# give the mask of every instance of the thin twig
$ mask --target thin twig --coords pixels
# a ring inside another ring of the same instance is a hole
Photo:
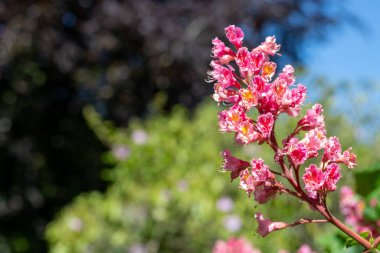
[[[320,220],[316,220],[307,218],[303,218],[293,223],[287,225],[290,227],[292,227],[303,224],[316,223],[324,223],[329,221],[327,220],[322,219]]]
[[[380,236],[376,238],[374,242],[374,248],[375,248],[379,245],[380,241]]]

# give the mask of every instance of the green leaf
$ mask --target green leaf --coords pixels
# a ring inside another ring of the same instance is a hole
[[[358,234],[363,238],[366,239],[370,236],[370,232],[369,231],[365,231]]]
[[[351,238],[347,238],[345,244],[345,248],[349,248],[355,245],[358,245],[358,242],[355,240]]]
[[[358,245],[358,242],[352,238],[350,236],[348,239],[347,237],[345,244],[345,248],[349,248],[355,245]],[[371,235],[369,231],[367,231],[359,233],[360,236],[365,239],[369,239],[367,238],[370,237],[370,235]],[[372,240],[374,239],[371,236]]]
[[[359,194],[363,196],[367,196],[369,194],[380,185],[380,164],[376,164],[376,165],[370,168],[368,168],[364,170],[358,171],[354,173],[356,184],[356,189]]]

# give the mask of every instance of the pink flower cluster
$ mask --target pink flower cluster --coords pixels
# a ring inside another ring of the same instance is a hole
[[[354,230],[360,233],[366,231],[370,231],[373,237],[379,236],[380,220],[376,222],[372,222],[370,223],[365,221],[363,213],[364,211],[365,205],[364,201],[359,198],[350,187],[346,186],[342,186],[340,194],[340,207],[341,211],[345,218],[345,222],[351,226],[352,226]],[[374,199],[371,204],[375,206],[377,205],[377,199]]]
[[[269,56],[275,55],[278,51],[280,47],[276,42],[275,37],[268,37],[265,42],[261,45],[250,51],[246,47],[242,47],[244,35],[243,31],[239,28],[234,26],[230,26],[225,29],[226,35],[229,40],[235,47],[236,51],[228,47],[220,40],[216,38],[211,42],[214,44],[212,51],[214,59],[210,64],[213,70],[209,72],[211,82],[215,81],[213,98],[219,103],[229,104],[230,108],[219,113],[219,127],[222,132],[235,132],[236,142],[243,144],[248,144],[256,141],[260,143],[265,142],[270,136],[272,132],[275,119],[280,113],[285,112],[293,116],[297,116],[300,110],[300,105],[304,102],[306,93],[306,87],[300,84],[297,87],[291,88],[295,81],[293,67],[289,65],[285,66],[283,70],[276,79],[272,83],[271,81],[276,69],[276,63],[269,61]],[[248,116],[247,112],[253,108],[257,108],[259,115],[256,120]],[[239,73],[236,72],[234,66],[239,69]]]
[[[301,108],[306,96],[306,87],[301,84],[295,85],[294,68],[290,65],[286,65],[275,79],[274,77],[277,65],[269,59],[278,53],[280,48],[274,36],[266,38],[265,42],[251,50],[243,46],[244,33],[241,28],[231,25],[225,28],[225,35],[234,48],[227,47],[220,39],[216,38],[212,41],[213,46],[212,51],[213,59],[210,65],[212,69],[209,73],[209,80],[215,83],[212,98],[217,102],[227,105],[228,109],[221,111],[218,116],[219,122],[219,131],[233,133],[237,144],[245,145],[256,142],[259,144],[266,143],[275,151],[275,159],[282,167],[282,174],[289,177],[289,170],[293,170],[298,175],[300,167],[309,159],[318,156],[323,149],[322,161],[319,165],[313,164],[306,168],[302,177],[305,189],[310,198],[314,198],[335,190],[337,183],[341,177],[340,163],[352,168],[356,165],[356,155],[349,149],[343,152],[338,137],[326,137],[323,109],[320,104],[316,104],[299,120],[295,129],[282,143],[282,149],[277,143],[274,131],[274,126],[279,114],[284,113],[294,117],[299,115]],[[274,175],[262,159],[254,159],[250,162],[241,160],[231,155],[229,150],[222,152],[224,170],[231,172],[231,180],[240,177],[240,187],[249,194],[253,193],[258,203],[264,203],[279,190],[279,185]],[[300,134],[304,132],[303,138],[299,139],[295,136]],[[289,169],[285,169],[284,165],[287,160]]]
[[[304,171],[306,171],[303,177],[303,180],[305,184],[305,188],[308,192],[311,197],[315,197],[317,193],[325,193],[336,190],[336,184],[341,177],[340,167],[339,163],[342,163],[348,166],[348,168],[353,168],[356,164],[356,155],[352,153],[350,148],[342,153],[341,145],[338,138],[334,136],[327,139],[323,134],[321,134],[320,137],[316,137],[319,139],[317,145],[312,145],[313,147],[318,146],[315,150],[310,151],[314,152],[318,155],[317,151],[323,148],[323,155],[321,165],[319,166],[312,164]],[[306,135],[315,133],[311,129]],[[323,129],[322,133],[326,131]],[[311,157],[316,155],[312,155]]]
[[[212,52],[213,59],[210,64],[209,81],[214,83],[214,93],[211,97],[219,104],[224,104],[227,108],[218,114],[219,130],[226,133],[232,133],[237,144],[246,146],[253,143],[269,145],[274,152],[274,160],[279,166],[278,170],[271,168],[260,158],[254,158],[247,161],[234,157],[228,149],[221,153],[223,160],[222,170],[231,172],[231,180],[240,179],[239,187],[245,191],[249,196],[253,195],[257,203],[263,204],[278,193],[285,193],[304,201],[314,210],[319,212],[326,220],[315,220],[302,218],[294,223],[273,222],[269,219],[265,219],[260,212],[255,215],[258,225],[257,231],[260,235],[264,236],[273,231],[296,226],[300,224],[330,222],[356,240],[367,249],[371,249],[372,244],[347,228],[334,217],[328,209],[326,199],[328,193],[336,190],[338,182],[342,176],[341,169],[342,163],[351,169],[356,165],[356,156],[350,148],[343,151],[339,140],[336,136],[331,137],[327,136],[322,105],[316,104],[306,111],[305,115],[301,117],[292,132],[281,142],[277,141],[275,130],[276,122],[280,114],[287,114],[292,117],[298,117],[306,97],[306,87],[301,84],[296,84],[294,69],[291,65],[287,65],[276,74],[277,64],[270,59],[278,54],[280,47],[274,36],[267,37],[263,43],[251,50],[243,46],[244,34],[241,28],[231,25],[225,28],[225,34],[232,47],[227,46],[224,42],[217,38],[212,40],[213,47]],[[361,221],[361,215],[354,207],[347,204],[345,208],[347,217],[351,220],[352,225],[358,225]],[[313,252],[306,245],[300,252]],[[213,252],[236,252],[227,250]],[[315,161],[320,156],[320,162]]]
[[[248,242],[244,239],[240,238],[230,238],[227,242],[219,240],[215,243],[212,253],[261,253],[261,251],[255,248]]]
[[[275,185],[275,178],[274,174],[270,172],[268,165],[265,165],[263,160],[261,158],[252,160],[251,163],[241,160],[231,155],[231,153],[229,150],[225,150],[222,154],[224,162],[223,163],[223,169],[226,170],[231,171],[231,178],[232,180],[240,176],[240,188],[246,191],[250,195],[253,191],[255,199],[258,203],[265,203],[268,199],[276,194]]]

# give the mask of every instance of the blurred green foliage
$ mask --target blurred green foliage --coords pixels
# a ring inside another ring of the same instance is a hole
[[[162,116],[151,119],[143,123],[136,121],[132,123],[128,129],[117,129],[109,122],[103,122],[90,106],[83,111],[89,123],[101,140],[113,148],[101,158],[104,162],[115,167],[102,172],[104,179],[110,180],[112,184],[105,194],[94,192],[86,193],[76,198],[74,202],[65,208],[47,228],[46,236],[54,253],[97,252],[130,252],[139,247],[144,247],[145,252],[209,252],[217,239],[243,235],[254,241],[255,245],[267,250],[277,248],[295,249],[308,236],[295,236],[296,231],[304,231],[302,227],[270,235],[271,244],[267,245],[263,239],[254,235],[255,223],[253,216],[255,210],[262,210],[237,187],[237,181],[230,185],[228,173],[224,174],[217,172],[221,165],[220,152],[223,148],[230,146],[232,136],[221,135],[217,130],[216,113],[216,106],[202,105],[192,117],[182,107],[176,107],[170,116]],[[284,195],[265,206],[265,213],[275,218],[295,219],[305,211],[297,200],[292,203]],[[262,156],[264,149],[260,146],[253,146],[244,150],[239,147],[233,152],[246,159],[255,156]],[[283,239],[291,235],[295,239],[289,242]],[[266,152],[268,159],[270,154]]]
[[[355,180],[358,187],[357,186],[357,191],[360,195],[365,196],[367,196],[373,194],[375,189],[380,189],[380,164],[375,165],[375,166],[359,171],[355,173]]]
[[[280,196],[263,206],[257,206],[253,199],[249,199],[243,191],[239,190],[237,182],[230,183],[229,175],[217,172],[221,165],[220,151],[226,148],[232,148],[235,155],[246,160],[256,157],[262,157],[274,169],[273,154],[265,146],[251,145],[244,148],[232,144],[232,135],[220,134],[217,130],[217,106],[203,103],[192,116],[182,107],[175,107],[171,114],[158,116],[143,122],[136,120],[132,121],[128,129],[116,128],[110,121],[105,121],[89,106],[83,112],[89,125],[103,143],[110,147],[110,151],[104,154],[101,159],[109,168],[102,171],[102,179],[110,181],[111,185],[104,194],[97,192],[84,193],[75,199],[73,203],[64,208],[46,230],[46,236],[52,253],[101,252],[209,252],[217,239],[224,239],[234,236],[244,236],[264,252],[275,252],[279,249],[294,250],[304,243],[309,243],[320,252],[342,252],[345,238],[335,236],[336,230],[330,225],[306,225],[274,233],[263,239],[255,234],[254,212],[260,211],[272,219],[291,222],[304,217],[318,217],[304,204],[287,196]],[[351,132],[346,130],[353,128],[344,117],[326,117],[327,125],[331,125],[328,134],[342,136],[343,149],[351,144],[360,159],[368,156],[369,145],[356,145]],[[284,137],[296,120],[283,117],[276,128],[278,135]],[[352,173],[345,169],[345,177],[342,183],[353,183]],[[337,194],[333,193],[331,202],[335,214],[338,207]],[[313,240],[327,234],[334,235],[314,242]],[[324,110],[329,111],[328,102]]]

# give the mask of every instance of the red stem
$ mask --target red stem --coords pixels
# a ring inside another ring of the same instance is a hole
[[[324,223],[329,221],[325,220],[317,220],[302,218],[304,219],[301,219],[293,223],[287,225],[290,227],[293,227],[298,225],[312,223]]]
[[[343,232],[355,240],[367,249],[373,249],[372,245],[369,241],[362,237],[358,234],[353,231],[345,225],[339,220],[330,213],[328,213],[322,205],[315,205],[314,207],[331,223],[341,230]]]
[[[380,236],[376,238],[374,242],[374,248],[375,248],[379,245],[380,241]]]

